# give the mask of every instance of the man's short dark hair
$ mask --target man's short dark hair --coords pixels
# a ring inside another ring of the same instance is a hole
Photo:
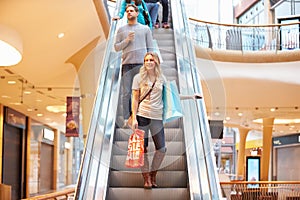
[[[136,5],[132,4],[127,4],[125,11],[126,11],[128,7],[133,7],[136,12],[138,12],[138,7]]]

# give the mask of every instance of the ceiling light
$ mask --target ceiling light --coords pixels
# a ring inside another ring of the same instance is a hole
[[[14,105],[21,105],[21,103],[19,102],[12,102],[9,104]]]
[[[215,112],[214,114],[215,116],[219,116],[221,114],[219,112]]]
[[[24,91],[24,94],[31,94],[31,92],[29,91]]]
[[[59,38],[63,38],[64,37],[64,33],[59,33],[57,37]]]
[[[47,106],[46,109],[50,112],[58,113],[61,112],[66,112],[66,106],[64,105],[54,105],[52,106]]]
[[[16,81],[8,81],[8,84],[16,84]]]
[[[10,66],[18,64],[22,59],[22,52],[23,50],[22,41],[20,37],[17,32],[5,26],[0,24],[0,66]]]
[[[38,117],[42,117],[44,115],[40,113],[37,114]]]

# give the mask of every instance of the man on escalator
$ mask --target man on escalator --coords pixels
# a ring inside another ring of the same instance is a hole
[[[122,103],[123,109],[124,125],[127,125],[127,120],[130,116],[131,108],[131,103],[132,85],[133,77],[138,73],[140,68],[143,64],[144,60],[143,59],[145,54],[150,51],[153,51],[153,42],[152,33],[149,27],[141,24],[137,22],[137,17],[139,13],[137,7],[133,4],[129,4],[126,6],[127,20],[127,24],[123,26],[118,29],[114,46],[116,51],[122,51]]]

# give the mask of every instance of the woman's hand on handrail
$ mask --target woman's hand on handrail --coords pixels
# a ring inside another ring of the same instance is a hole
[[[201,94],[186,95],[179,94],[180,98],[180,100],[184,100],[193,99],[193,100],[202,99],[203,98]]]

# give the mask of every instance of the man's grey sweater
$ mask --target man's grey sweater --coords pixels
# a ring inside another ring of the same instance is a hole
[[[149,27],[138,23],[136,24],[132,24],[134,25],[127,24],[123,26],[118,29],[114,46],[116,51],[121,51],[122,49],[122,64],[143,64],[144,62],[144,57],[146,53],[146,52],[153,51],[153,42],[152,33]],[[126,39],[130,30],[135,32],[135,36],[133,41],[131,41],[127,42]]]

